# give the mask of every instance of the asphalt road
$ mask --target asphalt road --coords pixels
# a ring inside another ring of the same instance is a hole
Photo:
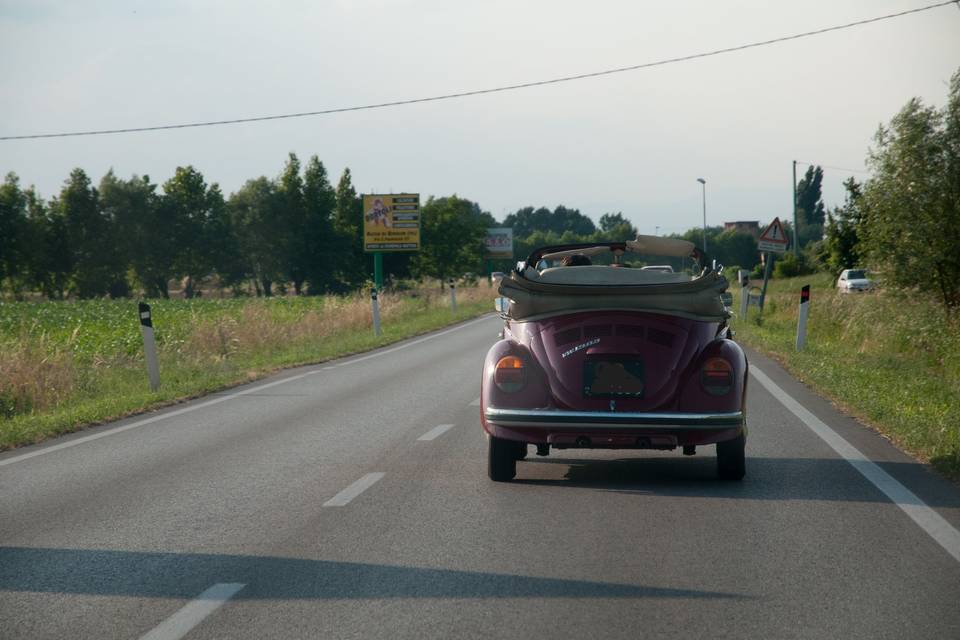
[[[560,452],[519,463],[518,480],[508,484],[488,482],[477,401],[482,357],[499,329],[499,319],[488,317],[363,356],[292,371],[208,398],[0,455],[0,637],[7,638],[568,638],[960,638],[960,552],[953,546],[960,524],[960,491],[808,391],[770,361],[750,352],[751,365],[870,461],[851,464],[754,377],[750,380],[747,478],[740,484],[716,481],[712,447],[689,458],[674,452]],[[874,469],[890,475],[900,506],[866,478]]]

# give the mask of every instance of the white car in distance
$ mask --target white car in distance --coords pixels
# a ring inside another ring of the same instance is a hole
[[[842,293],[856,293],[874,290],[874,282],[868,278],[864,269],[847,269],[842,271],[837,282],[838,291]]]

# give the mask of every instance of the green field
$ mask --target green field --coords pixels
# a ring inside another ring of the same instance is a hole
[[[732,325],[739,341],[776,358],[797,376],[850,413],[889,437],[901,448],[928,462],[950,478],[960,479],[960,321],[950,318],[936,301],[913,294],[883,290],[861,294],[839,294],[834,288],[834,279],[825,273],[811,276],[771,281],[762,318],[752,306],[746,319],[734,318]],[[806,350],[797,353],[795,343],[800,288],[805,284],[812,285]],[[739,287],[733,284],[735,310],[739,310]]]
[[[349,296],[167,300],[151,301],[162,384],[156,393],[149,390],[135,300],[101,300],[31,303],[0,303],[0,450],[33,442],[261,377],[280,368],[322,361],[370,349],[492,311],[493,290],[485,286],[458,289],[458,312],[451,313],[448,294],[433,290],[380,295],[384,335],[376,339],[372,334],[370,302],[368,296]]]

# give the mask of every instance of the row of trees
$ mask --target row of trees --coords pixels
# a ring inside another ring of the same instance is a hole
[[[296,294],[343,291],[357,288],[370,277],[370,261],[360,248],[362,203],[347,168],[334,188],[322,163],[315,155],[303,167],[295,154],[291,154],[278,178],[253,178],[226,199],[217,184],[207,184],[202,174],[192,166],[181,167],[160,187],[144,175],[122,180],[110,170],[95,187],[83,169],[74,169],[57,196],[45,202],[32,187],[24,189],[15,174],[8,174],[0,189],[0,283],[15,295],[36,290],[55,300],[70,295],[84,298],[105,296],[124,297],[142,289],[148,297],[169,297],[169,282],[181,281],[185,297],[197,295],[199,282],[214,275],[219,285],[267,296],[291,286]],[[398,276],[447,278],[456,270],[478,269],[482,258],[483,236],[495,219],[468,200],[455,196],[429,199],[422,208],[422,251],[415,254],[391,254],[386,261],[388,272]]]

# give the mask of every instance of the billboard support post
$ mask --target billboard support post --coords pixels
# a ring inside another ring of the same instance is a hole
[[[377,291],[382,290],[383,286],[383,256],[382,252],[376,252],[373,254],[374,258],[374,284]]]

